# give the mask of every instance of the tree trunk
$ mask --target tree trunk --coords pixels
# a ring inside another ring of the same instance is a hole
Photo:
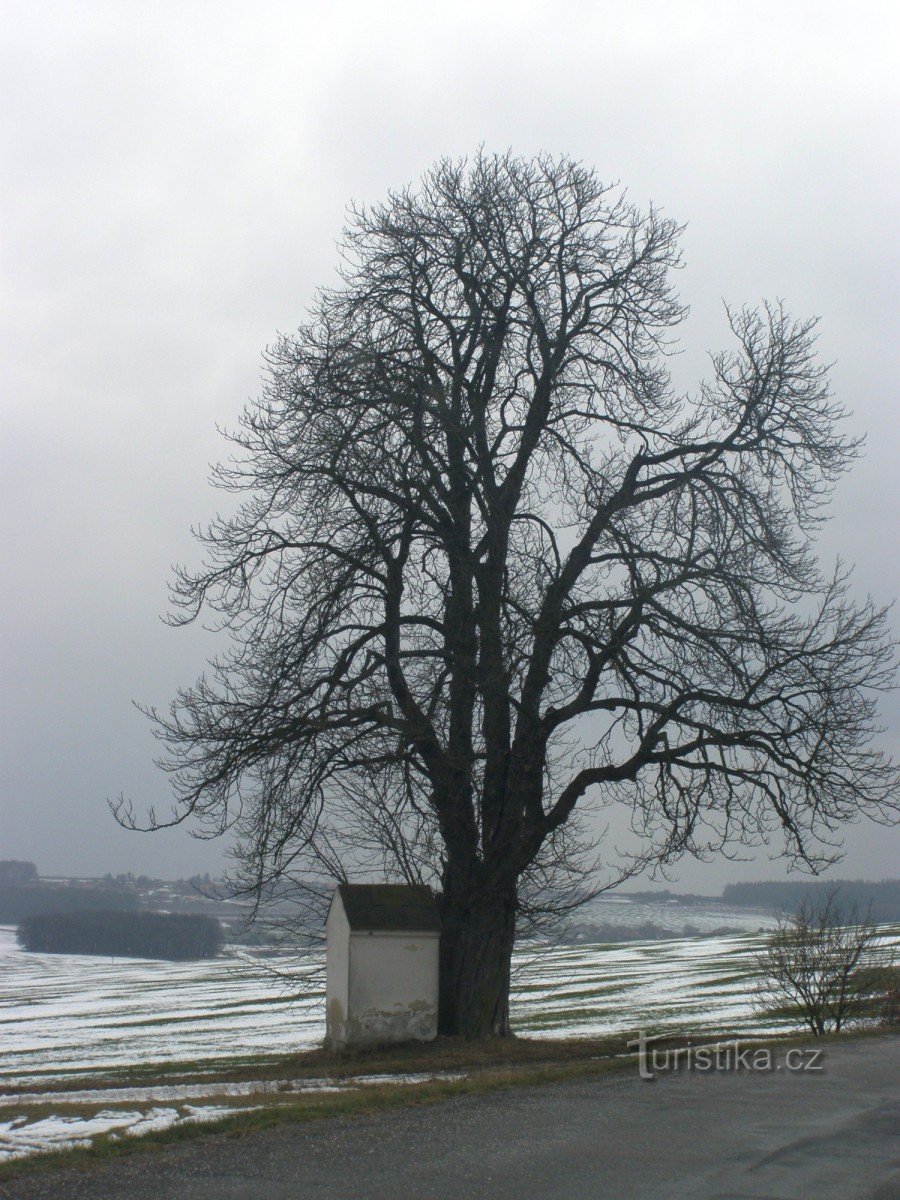
[[[510,967],[515,933],[516,896],[514,887],[501,890],[447,888],[440,902],[442,921],[440,968],[439,1030],[443,1034],[474,1038],[510,1035],[509,1014]]]

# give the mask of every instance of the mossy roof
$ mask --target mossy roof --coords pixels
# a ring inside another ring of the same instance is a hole
[[[368,884],[339,884],[338,890],[351,930],[370,931],[439,932],[441,927],[437,906],[430,888],[422,885]]]

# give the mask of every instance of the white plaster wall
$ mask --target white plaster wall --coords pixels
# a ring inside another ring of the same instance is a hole
[[[439,933],[411,933],[353,932],[349,938],[349,1017],[345,1030],[345,1041],[355,1043],[434,1039],[437,1033],[439,950]]]
[[[350,930],[348,921],[338,894],[334,894],[326,922],[326,1046],[336,1046],[344,1043],[349,1004],[349,956]]]

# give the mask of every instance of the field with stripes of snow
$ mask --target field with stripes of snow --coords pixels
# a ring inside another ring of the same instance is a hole
[[[24,953],[16,944],[13,929],[0,928],[0,1089],[127,1069],[133,1064],[253,1060],[321,1045],[324,1033],[324,999],[319,964],[279,955],[226,951],[218,960],[177,962]],[[516,1032],[533,1036],[597,1035],[633,1029],[658,1030],[677,1028],[700,1032],[728,1027],[755,1028],[760,1024],[752,1005],[753,958],[761,940],[758,934],[615,944],[528,948],[517,953],[512,1015]],[[268,968],[297,974],[298,986],[293,997]],[[302,987],[303,976],[310,976],[310,987]]]
[[[276,1061],[280,1056],[320,1045],[325,1031],[321,963],[273,953],[248,953],[230,948],[217,960],[187,963],[25,953],[17,946],[14,929],[0,927],[0,1162],[45,1150],[87,1144],[99,1134],[133,1134],[257,1107],[274,1086],[271,1082],[222,1082],[232,1070]],[[724,1031],[773,1032],[780,1026],[753,1011],[754,959],[764,938],[760,932],[639,942],[524,948],[517,953],[512,1015],[516,1032],[533,1037],[597,1036],[642,1031],[709,1035]],[[169,1068],[178,1063],[198,1082],[187,1086],[128,1086],[135,1066]],[[369,1080],[280,1080],[277,1091],[342,1090]],[[292,995],[286,992],[285,973],[298,979]],[[417,1082],[421,1077],[400,1077],[395,1082]]]
[[[17,946],[14,929],[0,927],[0,1162],[48,1150],[88,1144],[99,1135],[133,1135],[188,1122],[202,1122],[257,1107],[273,1085],[264,1082],[224,1083],[215,1075],[320,1045],[325,1031],[321,963],[283,955],[229,950],[216,960],[190,963],[25,953]],[[616,944],[526,948],[517,954],[513,1018],[517,1032],[534,1036],[598,1035],[630,1030],[754,1028],[760,1024],[751,1007],[753,956],[760,942],[758,934]],[[178,1062],[208,1076],[200,1085],[127,1086],[135,1065],[167,1067]],[[334,1090],[334,1080],[279,1083],[279,1091]],[[282,976],[296,975],[297,984],[290,995]],[[417,1082],[417,1077],[399,1077],[396,1082]],[[104,1076],[102,1090],[92,1082]]]

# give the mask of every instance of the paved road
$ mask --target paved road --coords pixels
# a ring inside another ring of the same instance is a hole
[[[900,1038],[881,1038],[828,1047],[819,1073],[676,1073],[643,1083],[635,1075],[524,1088],[412,1109],[278,1127],[239,1138],[218,1136],[139,1154],[83,1172],[67,1170],[0,1184],[0,1196],[34,1200],[270,1200],[472,1200],[751,1200],[898,1200],[900,1196],[900,1087]]]

